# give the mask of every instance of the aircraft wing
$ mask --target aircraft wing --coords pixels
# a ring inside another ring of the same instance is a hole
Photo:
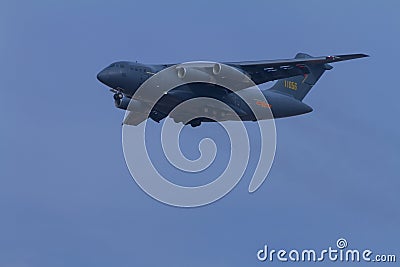
[[[316,64],[320,65],[342,61],[364,57],[368,57],[368,55],[362,54],[354,54],[340,55],[317,57],[310,57],[307,55],[300,53],[294,59],[274,60],[256,61],[238,62],[224,63],[241,70],[253,80],[255,84],[261,84],[270,81],[295,76],[308,74],[309,72],[307,66]],[[333,68],[327,64],[326,68],[328,69]]]
[[[144,113],[129,111],[129,112],[125,118],[124,117],[123,124],[136,126],[140,124],[142,122],[148,118]]]

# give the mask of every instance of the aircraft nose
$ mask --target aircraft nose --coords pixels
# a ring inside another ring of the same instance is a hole
[[[105,70],[100,71],[97,75],[97,79],[101,82],[105,84],[107,80],[108,76],[108,72]]]

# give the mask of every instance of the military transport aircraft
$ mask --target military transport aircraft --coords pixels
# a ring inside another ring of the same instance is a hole
[[[208,83],[192,83],[179,86],[165,94],[147,113],[141,112],[140,106],[144,106],[143,100],[133,97],[138,88],[148,79],[155,74],[175,64],[159,64],[155,65],[143,64],[135,62],[119,61],[110,65],[98,73],[97,79],[109,87],[114,94],[115,107],[126,110],[131,112],[124,120],[123,124],[138,125],[149,117],[157,122],[168,116],[171,116],[170,112],[179,104],[187,100],[199,97],[208,97],[222,101],[234,111],[242,121],[253,121],[257,119],[247,105],[235,92],[217,85]],[[274,118],[279,118],[293,116],[311,112],[313,108],[302,102],[303,99],[325,71],[333,68],[329,63],[367,57],[365,54],[353,54],[315,57],[299,52],[294,59],[239,62],[223,63],[238,70],[246,75],[257,85],[265,83],[269,81],[278,80],[271,88],[261,91],[267,102],[255,99],[257,105],[271,110]],[[215,115],[213,119],[209,117],[200,117],[187,121],[181,120],[184,124],[189,124],[194,127],[199,126],[202,122],[209,121],[230,120],[224,110],[212,110],[214,107],[207,107],[211,114]],[[208,75],[218,74],[221,67],[220,63],[215,63]],[[182,78],[186,75],[186,69],[181,67],[176,72],[177,77]],[[176,122],[180,122],[179,118],[173,118]],[[134,110],[129,110],[132,105]]]

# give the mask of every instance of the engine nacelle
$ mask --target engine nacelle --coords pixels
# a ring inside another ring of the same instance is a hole
[[[175,70],[177,70],[177,76],[182,79],[186,76],[187,72],[187,69],[183,67],[179,67]]]
[[[115,105],[116,107],[124,110],[135,111],[141,110],[144,108],[143,103],[137,100],[128,98],[126,97],[122,97],[124,98],[119,98],[115,99]]]
[[[211,74],[207,73],[207,72],[206,68],[203,72],[203,70],[191,67],[185,67],[181,66],[176,68],[178,78],[193,81],[209,81],[212,79]]]
[[[222,65],[218,63],[214,64],[214,65],[212,69],[212,71],[214,75],[218,75],[221,71],[222,69]]]
[[[194,79],[195,79],[199,77],[209,77],[209,74],[217,75],[220,74],[220,73],[222,69],[222,65],[218,63],[215,63],[212,67],[210,66],[204,67],[204,70],[201,69],[188,67],[180,66],[176,68],[177,72],[177,76],[181,79],[187,78]]]

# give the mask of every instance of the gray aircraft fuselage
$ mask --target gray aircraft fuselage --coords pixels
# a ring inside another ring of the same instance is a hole
[[[239,115],[242,120],[255,120],[254,116],[247,104],[242,99],[232,92],[216,85],[201,83],[192,83],[188,89],[185,85],[176,88],[172,90],[159,101],[149,116],[157,122],[167,116],[176,105],[191,98],[200,97],[209,97],[224,101],[228,105],[233,108],[239,107],[245,114]],[[145,65],[133,62],[115,62],[100,72],[97,76],[98,80],[105,84],[118,94],[121,92],[126,100],[132,97],[141,84],[148,79],[155,73],[162,70],[164,67],[157,65]],[[272,112],[275,118],[279,118],[293,116],[311,112],[312,108],[300,101],[292,97],[269,90],[263,90],[262,92],[269,104],[262,102],[261,105],[268,105]],[[129,102],[119,101],[117,94],[114,99],[117,107],[122,109],[126,109]],[[201,121],[209,121],[205,117]],[[214,90],[216,86],[220,90]]]

